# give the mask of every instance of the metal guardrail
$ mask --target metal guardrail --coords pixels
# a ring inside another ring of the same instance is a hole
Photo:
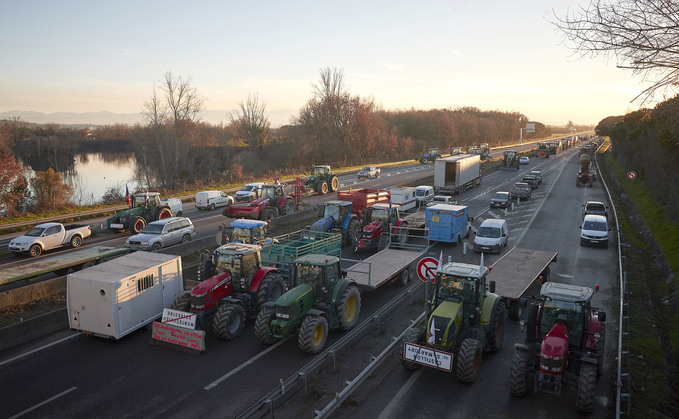
[[[619,285],[620,289],[619,302],[618,343],[617,360],[616,385],[616,419],[619,419],[621,414],[621,403],[623,399],[627,401],[627,416],[630,416],[631,404],[631,395],[628,393],[622,393],[623,387],[630,388],[630,372],[622,373],[622,358],[624,354],[627,357],[629,370],[629,335],[629,303],[627,299],[628,294],[627,289],[627,276],[623,269],[622,261],[623,243],[621,242],[620,229],[617,212],[608,187],[601,173],[596,156],[599,153],[594,153],[594,160],[603,186],[610,202],[616,224],[616,231],[618,242],[618,257]],[[623,337],[625,334],[628,338],[627,343],[627,350],[623,352]],[[623,321],[627,319],[627,331],[623,333]],[[626,387],[623,381],[623,377],[627,379]],[[627,308],[627,316],[625,316],[625,308]]]

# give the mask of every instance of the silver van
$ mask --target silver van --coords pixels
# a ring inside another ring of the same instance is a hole
[[[126,240],[125,247],[135,250],[146,250],[157,251],[165,247],[175,244],[182,243],[186,243],[192,240],[196,233],[193,225],[190,219],[183,217],[172,217],[149,223],[139,234],[130,237]]]
[[[500,219],[487,219],[482,222],[476,233],[473,244],[475,251],[482,252],[495,252],[500,253],[502,248],[503,247],[507,246],[508,238],[508,226],[506,220]]]

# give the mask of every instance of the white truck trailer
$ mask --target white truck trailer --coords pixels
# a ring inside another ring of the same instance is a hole
[[[174,300],[183,293],[183,285],[181,257],[172,255],[140,251],[67,275],[67,306],[71,330],[106,338],[118,339],[148,324],[161,317],[164,308],[169,308]]]
[[[469,188],[477,186],[481,183],[481,164],[479,155],[465,154],[438,159],[434,162],[434,186],[436,195],[451,195],[455,193],[461,193]]]

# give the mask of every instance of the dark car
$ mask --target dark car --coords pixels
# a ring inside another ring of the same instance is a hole
[[[608,214],[607,212],[608,206],[602,202],[594,201],[588,201],[583,205],[582,216],[583,220],[586,215],[601,215],[608,219]]]
[[[498,207],[501,208],[508,208],[511,204],[511,198],[509,192],[499,191],[494,194],[490,201],[490,208]]]
[[[542,183],[542,174],[541,170],[531,170],[528,174],[536,176],[538,180],[538,183]]]
[[[512,199],[521,200],[521,199],[528,200],[531,196],[532,189],[527,183],[523,182],[518,182],[510,189],[510,196]]]
[[[538,178],[533,175],[524,175],[522,179],[522,182],[524,182],[528,184],[531,188],[532,189],[537,189],[539,184]]]

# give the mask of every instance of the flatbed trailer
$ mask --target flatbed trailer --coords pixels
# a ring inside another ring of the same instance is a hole
[[[94,246],[72,251],[50,257],[40,259],[36,261],[25,264],[0,269],[0,286],[21,280],[34,278],[44,274],[54,272],[60,275],[65,275],[69,269],[78,270],[92,266],[107,259],[129,253],[129,249],[103,246]]]
[[[425,225],[426,217],[426,212],[425,207],[420,207],[416,212],[409,214],[404,214],[403,219],[408,222],[409,228],[424,229]]]
[[[509,317],[513,320],[519,320],[521,313],[520,300],[532,284],[542,276],[544,281],[548,281],[550,274],[549,264],[557,261],[558,252],[520,248],[514,248],[494,263],[488,277],[496,283],[495,293],[504,298],[507,302]]]
[[[347,276],[356,282],[360,289],[366,289],[370,290],[378,288],[388,282],[397,281],[404,287],[416,274],[416,262],[423,257],[425,251],[387,248],[345,269]]]

